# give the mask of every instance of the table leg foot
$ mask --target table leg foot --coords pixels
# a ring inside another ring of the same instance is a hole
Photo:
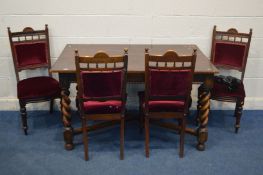
[[[74,148],[73,141],[73,129],[71,128],[65,128],[64,134],[65,148],[67,150],[72,150]]]
[[[205,149],[205,145],[200,143],[198,143],[197,146],[197,150],[202,151],[206,150]]]
[[[197,149],[200,151],[204,151],[205,149],[205,143],[207,140],[208,136],[208,132],[207,128],[202,128],[198,130],[198,140]]]

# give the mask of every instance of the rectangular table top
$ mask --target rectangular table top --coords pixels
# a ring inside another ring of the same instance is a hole
[[[168,50],[172,50],[176,51],[180,55],[190,55],[193,53],[193,49],[197,49],[197,57],[195,70],[195,74],[213,74],[218,73],[217,69],[196,45],[185,44],[183,45],[149,45],[115,44],[67,44],[55,63],[52,66],[50,71],[53,73],[75,73],[76,70],[75,65],[75,52],[76,48],[79,52],[79,55],[84,56],[94,56],[96,52],[101,51],[105,51],[109,55],[124,55],[124,48],[128,48],[128,73],[143,73],[145,68],[145,55],[144,57],[145,52],[145,48],[149,48],[149,54],[157,54],[162,55]]]

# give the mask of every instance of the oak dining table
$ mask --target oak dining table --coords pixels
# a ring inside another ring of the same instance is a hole
[[[70,105],[71,101],[69,97],[70,91],[69,90],[71,83],[76,83],[75,53],[77,49],[80,55],[92,56],[99,51],[104,51],[110,55],[122,55],[124,52],[124,48],[128,48],[128,70],[127,79],[128,83],[144,83],[145,48],[148,48],[151,54],[163,54],[168,50],[174,50],[180,55],[191,55],[194,49],[197,49],[197,53],[196,64],[194,74],[194,83],[200,84],[198,90],[197,113],[197,119],[198,123],[196,128],[186,128],[186,132],[197,137],[197,149],[201,151],[205,149],[205,143],[208,138],[208,131],[207,127],[210,107],[210,90],[213,85],[213,77],[218,71],[216,67],[212,64],[207,56],[199,49],[197,45],[191,44],[173,44],[169,45],[141,44],[140,45],[136,44],[67,44],[58,58],[52,66],[50,71],[53,73],[58,73],[59,82],[62,89],[61,110],[64,129],[64,135],[65,149],[70,150],[74,148],[74,134],[81,133],[83,128],[74,128],[71,117],[71,107]],[[178,125],[169,123],[159,122],[151,122],[154,124],[171,129],[178,130]],[[89,127],[88,130],[94,130],[112,125],[114,123],[102,122]]]

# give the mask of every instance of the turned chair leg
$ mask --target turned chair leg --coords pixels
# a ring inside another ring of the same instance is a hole
[[[86,161],[89,159],[88,154],[88,144],[87,129],[87,122],[86,118],[82,118],[82,124],[83,136],[84,150],[84,157]]]
[[[140,129],[140,133],[142,133],[144,126],[144,117],[141,105],[140,104],[139,111],[139,119],[140,125],[139,123]]]
[[[184,117],[181,121],[180,124],[181,122],[180,129],[181,127],[180,134],[180,144],[179,153],[179,157],[182,158],[184,157],[184,140],[185,132],[186,120],[185,115]]]
[[[149,133],[149,117],[145,117],[144,121],[145,119],[145,153],[147,158],[149,158],[149,136],[150,138]]]
[[[188,107],[189,110],[189,112],[192,105],[192,97],[190,95]]]
[[[79,94],[78,96],[79,92],[78,89],[79,91],[78,85],[76,85],[76,90],[77,94],[75,100],[76,107],[78,111],[80,110],[79,105],[79,100],[78,98]]]
[[[50,111],[49,111],[51,115],[53,112],[54,99],[51,99],[50,102]]]
[[[243,100],[238,100],[236,103],[235,114],[236,120],[235,129],[235,133],[238,133],[238,131],[240,127],[240,122],[242,114],[244,102]]]
[[[20,111],[22,123],[22,127],[24,131],[24,134],[27,135],[28,133],[27,132],[28,128],[27,121],[27,117],[26,104],[25,103],[20,101],[19,104],[20,102]]]
[[[178,126],[181,127],[182,127],[182,122],[184,122],[180,119],[178,119],[177,122],[178,122]],[[181,133],[181,129],[180,129],[177,131],[180,136]]]
[[[120,159],[123,160],[124,158],[124,126],[125,128],[124,123],[124,119],[122,116],[121,120],[120,131]]]

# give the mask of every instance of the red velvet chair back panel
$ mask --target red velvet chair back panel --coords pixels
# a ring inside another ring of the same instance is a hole
[[[31,42],[29,43],[15,43],[14,46],[16,58],[16,60],[18,68],[23,68],[29,66],[39,65],[48,64],[47,51],[47,46],[45,42]]]
[[[122,91],[122,85],[124,74],[125,73],[121,70],[117,71],[105,71],[101,72],[95,71],[83,71],[80,73],[81,77],[81,81],[83,86],[83,94],[80,95],[84,98],[99,97],[121,97]]]
[[[149,95],[152,96],[170,96],[168,95],[175,96],[184,96],[184,98],[187,94],[187,89],[188,91],[191,85],[192,87],[191,80],[191,70],[162,70],[150,69],[149,72]]]
[[[235,68],[242,69],[244,65],[244,62],[246,50],[246,45],[244,44],[233,43],[221,42],[215,42],[214,49],[215,49],[213,57],[214,57],[214,63],[215,65],[224,66],[230,66]]]

